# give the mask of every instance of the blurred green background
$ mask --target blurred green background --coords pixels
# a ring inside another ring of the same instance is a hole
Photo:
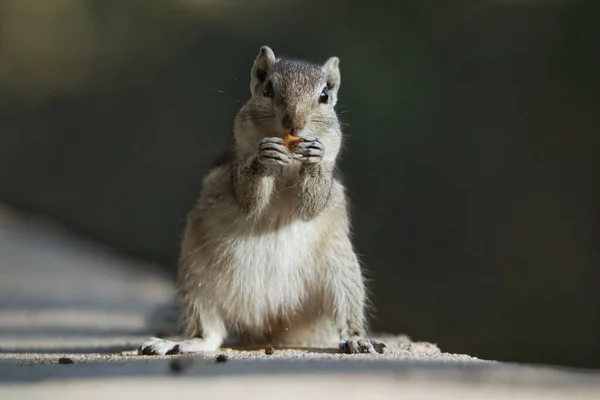
[[[369,272],[375,309],[372,328],[438,343],[443,350],[493,359],[600,367],[600,187],[600,1],[417,0],[353,2],[349,1],[69,0],[0,0],[0,200],[17,208],[49,216],[82,235],[106,243],[126,254],[157,262],[174,271],[184,218],[198,195],[202,176],[230,138],[233,116],[249,95],[249,72],[260,45],[270,45],[277,54],[321,62],[333,54],[341,58],[342,81],[339,108],[347,139],[341,165],[352,198],[356,248]]]

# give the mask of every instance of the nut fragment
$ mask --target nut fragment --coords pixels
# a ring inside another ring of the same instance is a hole
[[[71,358],[65,357],[61,357],[63,358],[59,358],[58,363],[61,364],[73,364],[74,362]]]
[[[291,148],[297,144],[298,142],[302,141],[302,138],[293,134],[292,134],[287,133],[284,137],[284,146],[291,150]]]
[[[275,353],[275,349],[272,347],[267,347],[265,350],[265,354],[268,355],[273,355]]]

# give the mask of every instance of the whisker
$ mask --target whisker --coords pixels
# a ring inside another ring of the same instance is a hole
[[[216,89],[208,87],[207,90],[209,90],[219,93],[224,94],[225,92],[225,91],[220,89]]]

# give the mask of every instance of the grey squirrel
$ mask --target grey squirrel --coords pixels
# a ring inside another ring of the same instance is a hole
[[[352,244],[345,188],[336,175],[336,161],[342,145],[342,134],[335,107],[341,82],[338,57],[331,57],[322,65],[276,57],[271,48],[262,46],[252,68],[250,83],[251,97],[237,114],[234,124],[234,144],[231,154],[211,170],[204,179],[200,198],[188,216],[181,246],[178,276],[178,296],[186,338],[181,341],[151,338],[139,348],[141,354],[158,354],[189,353],[217,350],[232,333],[247,345],[302,346],[335,346],[345,353],[383,353],[388,348],[384,342],[366,337],[366,293],[363,274]],[[296,137],[296,143],[288,147],[284,137],[290,133]]]

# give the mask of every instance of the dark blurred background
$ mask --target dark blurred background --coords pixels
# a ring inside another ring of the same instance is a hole
[[[229,139],[234,114],[249,95],[249,70],[261,44],[270,45],[276,53],[321,62],[333,54],[341,58],[342,84],[339,110],[348,140],[341,166],[352,198],[356,247],[368,269],[376,312],[371,324],[375,330],[409,334],[416,340],[434,341],[445,351],[501,360],[600,367],[600,249],[599,245],[600,173],[600,1],[487,0],[329,1],[89,0],[0,0],[0,201],[22,210],[49,216],[78,233],[114,247],[122,253],[161,264],[174,273],[184,219],[200,191],[201,177]]]

